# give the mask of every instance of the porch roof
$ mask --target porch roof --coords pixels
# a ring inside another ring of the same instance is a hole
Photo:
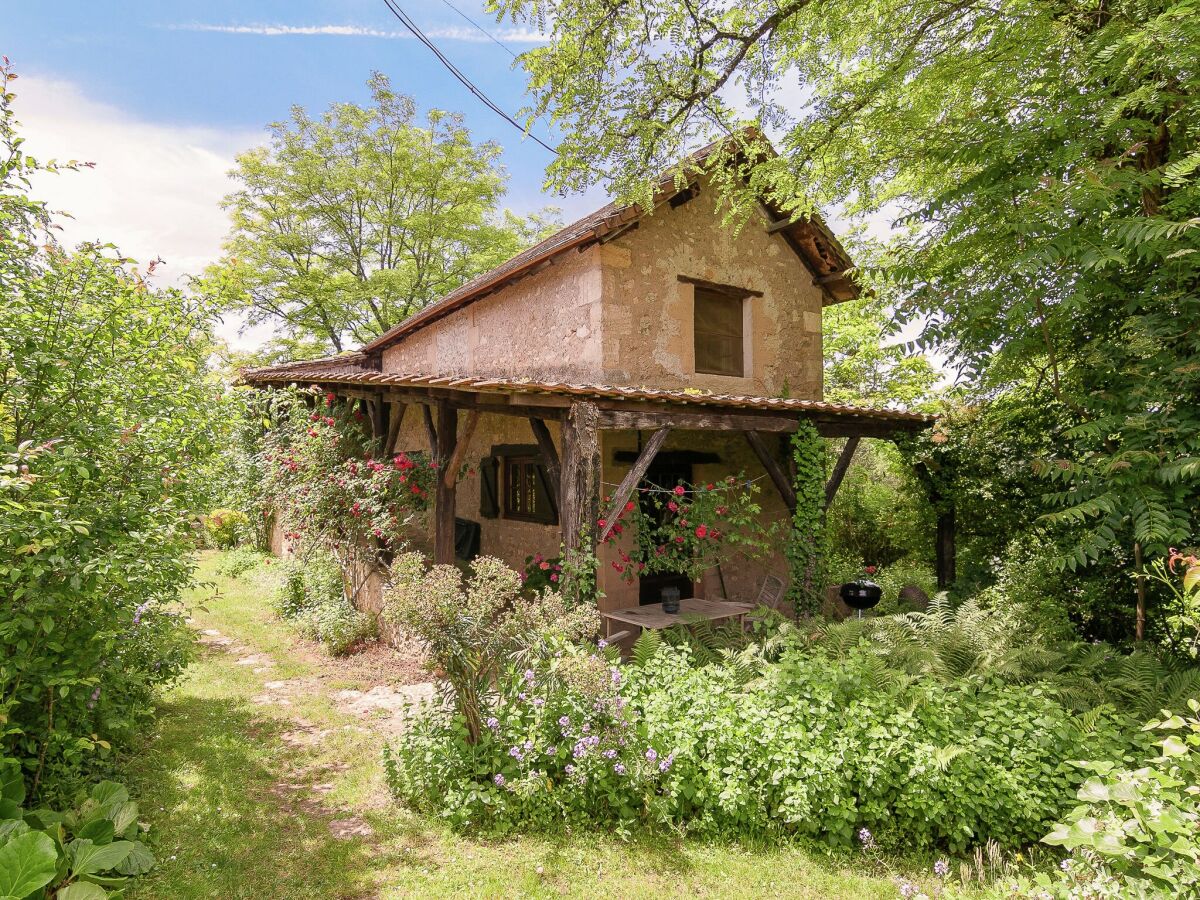
[[[862,407],[793,398],[761,397],[703,391],[543,380],[484,375],[407,372],[385,373],[372,368],[372,359],[363,353],[350,353],[328,358],[243,370],[240,380],[251,385],[313,384],[323,387],[356,386],[381,390],[433,389],[479,395],[494,395],[497,401],[517,404],[528,403],[567,406],[573,399],[597,401],[614,409],[638,410],[688,407],[715,416],[745,413],[760,416],[765,413],[815,419],[825,435],[885,436],[892,431],[917,431],[932,425],[937,416],[900,410]]]

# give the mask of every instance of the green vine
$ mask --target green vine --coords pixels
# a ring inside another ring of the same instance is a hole
[[[794,464],[794,485],[796,503],[791,532],[786,548],[791,577],[788,597],[794,605],[798,617],[812,615],[820,611],[824,598],[823,548],[825,467],[825,450],[823,441],[812,423],[803,420],[791,439]]]

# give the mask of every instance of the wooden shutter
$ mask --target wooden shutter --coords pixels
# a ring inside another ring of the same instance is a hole
[[[545,466],[539,463],[536,467],[536,476],[534,488],[535,492],[535,517],[537,521],[553,525],[558,523],[558,511],[553,501],[554,495],[549,486],[549,477]]]
[[[697,286],[694,296],[694,337],[695,371],[701,373],[737,376],[744,376],[743,345],[743,299]]]
[[[480,513],[482,517],[493,519],[498,517],[500,512],[498,481],[498,457],[490,456],[482,459],[479,466],[480,476]]]

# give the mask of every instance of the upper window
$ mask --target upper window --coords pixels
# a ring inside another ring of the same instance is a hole
[[[744,298],[702,287],[696,286],[694,290],[694,332],[695,372],[700,373],[744,377],[743,320],[743,310]]]

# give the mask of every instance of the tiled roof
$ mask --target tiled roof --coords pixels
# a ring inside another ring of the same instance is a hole
[[[526,274],[530,274],[542,265],[568,250],[598,241],[608,233],[637,221],[643,214],[639,207],[610,203],[566,226],[549,237],[463,285],[396,325],[361,349],[366,352],[376,352],[400,339],[404,335],[422,327]],[[807,219],[800,219],[777,229],[805,263],[833,303],[858,297],[858,288],[842,274],[852,264],[846,252],[818,215]],[[678,193],[673,177],[660,182],[656,203],[665,202]],[[725,141],[717,141],[692,154],[687,163],[699,165]],[[783,225],[783,212],[764,199],[763,204]]]
[[[543,381],[531,379],[458,374],[384,373],[369,367],[368,358],[360,352],[317,360],[244,370],[241,381],[252,385],[286,384],[352,385],[447,388],[477,393],[566,395],[583,398],[643,401],[733,409],[814,413],[838,417],[884,421],[919,427],[933,423],[935,416],[897,410],[860,407],[791,398],[759,397],[696,391],[587,383]]]

